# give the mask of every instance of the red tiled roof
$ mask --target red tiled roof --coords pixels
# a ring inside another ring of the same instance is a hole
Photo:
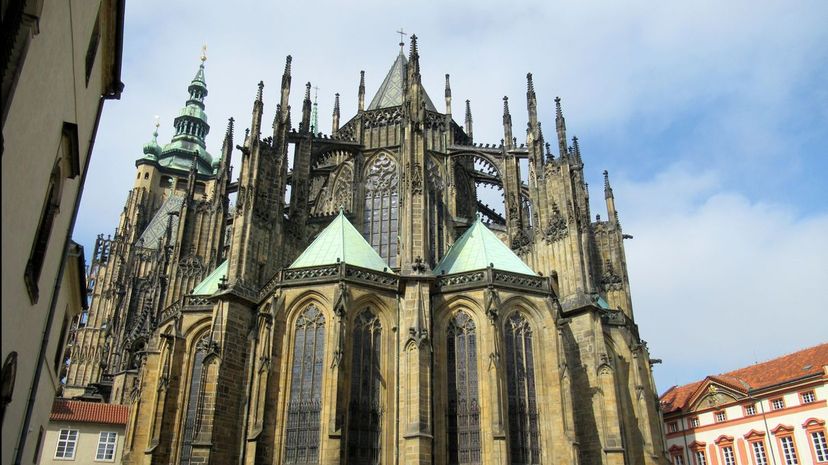
[[[667,413],[688,408],[688,403],[705,381],[709,380],[746,393],[748,389],[754,390],[772,386],[806,376],[822,373],[828,362],[828,342],[816,346],[761,363],[756,364],[719,375],[711,375],[703,380],[681,386],[675,386],[667,390],[660,398],[663,410]]]
[[[124,405],[118,405],[70,400],[60,399],[56,399],[53,404],[50,416],[50,421],[60,421],[111,424],[126,425],[129,413],[128,407]]]

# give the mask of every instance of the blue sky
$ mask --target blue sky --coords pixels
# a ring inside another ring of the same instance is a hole
[[[186,87],[197,69],[201,43],[208,43],[206,108],[212,126],[207,149],[217,155],[227,118],[235,116],[239,128],[247,127],[258,80],[265,81],[265,113],[272,117],[285,56],[293,54],[292,107],[300,109],[304,81],[319,86],[320,128],[328,131],[334,92],[341,93],[343,123],[355,113],[359,70],[365,70],[368,99],[377,88],[398,51],[398,28],[418,34],[424,85],[439,109],[445,73],[451,73],[455,119],[462,119],[462,101],[472,100],[476,141],[496,143],[501,139],[502,96],[509,95],[515,129],[526,127],[525,74],[532,71],[547,138],[554,132],[554,96],[562,97],[569,135],[579,136],[596,214],[603,212],[601,171],[610,172],[622,225],[635,238],[626,244],[636,319],[654,357],[665,360],[654,372],[660,390],[823,342],[828,327],[823,294],[828,275],[828,186],[828,3],[821,1],[565,2],[377,2],[295,2],[278,6],[265,2],[127,2],[123,73],[126,86],[122,100],[106,103],[74,238],[90,249],[97,233],[112,233],[134,177],[134,162],[151,135],[154,115],[161,116],[160,141],[164,145],[172,135],[172,120],[186,100]]]

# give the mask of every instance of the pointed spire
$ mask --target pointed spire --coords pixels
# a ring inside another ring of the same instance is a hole
[[[207,121],[205,110],[204,100],[208,94],[204,74],[206,55],[203,48],[201,58],[201,62],[195,76],[188,87],[189,97],[179,115],[174,120],[175,133],[168,147],[168,151],[162,153],[160,159],[170,156],[192,158],[201,158],[203,165],[212,166],[213,160],[206,151],[205,138],[209,132],[210,127]],[[192,146],[197,145],[198,149]]]
[[[448,115],[450,121],[451,109],[451,101],[452,99],[450,83],[450,75],[445,73],[445,93],[446,111],[446,115]]]
[[[332,134],[336,133],[339,129],[340,115],[340,93],[335,93],[335,99],[333,113]]]
[[[234,135],[234,117],[229,117],[228,122],[225,134],[224,145],[229,146],[232,150]]]
[[[419,58],[417,42],[417,36],[414,34],[412,34],[410,40],[409,63],[409,67],[411,68],[414,75],[419,75],[420,71],[419,64]]]
[[[513,148],[512,121],[509,108],[508,100],[508,96],[503,96],[503,120],[504,138],[507,149]]]
[[[318,125],[318,105],[317,101],[318,95],[318,87],[314,85],[314,97],[312,106],[311,125],[311,134],[317,134],[319,126]]]
[[[562,155],[566,153],[566,131],[565,120],[562,111],[561,104],[561,100],[560,96],[555,98],[556,112],[556,127],[559,145],[559,150]]]
[[[467,99],[465,102],[466,103],[465,112],[465,128],[464,128],[469,140],[469,144],[473,142],[473,125],[472,114],[470,104],[470,100]]]
[[[363,69],[360,73],[360,81],[358,91],[358,111],[360,112],[364,111],[365,93],[365,72]]]
[[[604,182],[604,186],[605,198],[608,216],[609,223],[616,223],[618,219],[617,211],[616,210],[614,200],[614,195],[611,187],[607,170],[603,170]]]
[[[303,102],[302,115],[302,120],[300,126],[300,132],[308,133],[310,129],[311,104],[310,95],[311,83],[307,82],[305,87],[305,94]]]
[[[287,121],[288,117],[289,96],[291,81],[291,66],[292,58],[290,54],[287,57],[281,84],[281,96],[280,103],[281,113],[280,118],[283,123]]]
[[[534,88],[532,73],[527,73],[527,108],[529,117],[528,126],[530,131],[533,131],[537,129],[537,101]]]
[[[257,86],[256,98],[254,101],[252,113],[251,130],[254,140],[257,140],[261,138],[261,123],[263,115],[263,89],[264,85],[263,81],[260,81]]]
[[[604,182],[604,186],[605,198],[609,198],[613,197],[613,192],[611,187],[607,170],[603,170]]]
[[[146,154],[144,158],[151,159],[156,159],[161,155],[162,147],[158,143],[157,139],[158,135],[158,129],[160,125],[160,118],[156,115],[154,118],[154,129],[151,141],[145,144],[143,149],[143,153]]]

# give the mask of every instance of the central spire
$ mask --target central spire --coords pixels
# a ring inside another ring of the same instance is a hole
[[[407,72],[408,60],[405,56],[401,47],[400,51],[386,76],[375,95],[368,106],[367,110],[373,110],[396,107],[403,104],[405,76]],[[427,111],[438,112],[427,93],[423,90],[423,95]]]

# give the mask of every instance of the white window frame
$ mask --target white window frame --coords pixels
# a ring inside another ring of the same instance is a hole
[[[816,401],[816,399],[814,391],[807,391],[802,393],[801,394],[801,403],[804,404],[808,404],[812,403]]]
[[[756,465],[768,465],[767,454],[764,443],[763,441],[751,441],[751,447]]]
[[[727,417],[726,412],[723,410],[715,413],[715,419],[717,423],[719,423],[727,421]]]
[[[98,444],[97,444],[95,460],[97,462],[114,462],[116,457],[118,438],[118,433],[111,431],[101,431],[99,434]],[[111,458],[106,459],[106,453],[111,450]]]
[[[722,447],[722,453],[724,465],[736,465],[736,461],[734,452],[733,447],[728,445]]]
[[[747,416],[751,416],[756,415],[756,405],[754,404],[750,404],[745,406],[745,415]]]
[[[770,405],[772,410],[780,410],[785,408],[785,405],[784,398],[780,397],[779,398],[775,398],[770,401]],[[777,402],[779,402],[781,406],[777,406]]]
[[[672,456],[672,464],[675,465],[684,465],[684,463],[683,456],[680,454],[676,454]]]
[[[828,446],[826,443],[826,436],[824,431],[810,431],[810,437],[813,447],[816,459],[818,463],[828,462]]]
[[[697,465],[707,465],[706,455],[704,451],[702,450],[698,450],[694,452],[694,456],[696,464]]]
[[[794,442],[794,437],[791,435],[780,437],[780,446],[781,451],[780,452],[785,465],[799,465],[799,461]]]
[[[54,460],[74,460],[77,447],[79,432],[78,430],[66,428],[68,429],[61,429],[58,434],[58,438],[54,455]],[[71,455],[67,455],[67,451],[71,443]],[[61,447],[63,447],[62,453],[61,451]]]

